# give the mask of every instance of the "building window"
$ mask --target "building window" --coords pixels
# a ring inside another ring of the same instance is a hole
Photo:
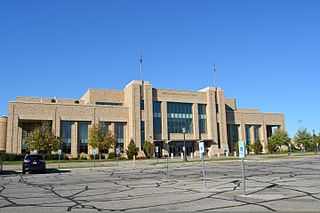
[[[220,135],[221,135],[220,130],[220,123],[217,123],[217,130],[218,144],[218,148],[220,149],[221,148],[221,144]]]
[[[207,127],[206,110],[206,105],[204,104],[198,104],[198,112],[199,128],[199,132],[202,133],[207,133]]]
[[[89,122],[78,122],[78,142],[80,146],[80,153],[84,153],[88,154],[88,128]]]
[[[238,143],[238,125],[234,124],[231,125],[232,129],[232,140],[234,143]]]
[[[115,127],[116,143],[116,147],[119,148],[120,148],[121,152],[123,152],[124,146],[124,127],[125,123],[115,123]]]
[[[62,152],[67,154],[71,154],[71,132],[72,122],[70,121],[62,121],[61,124],[61,135],[60,133],[63,143],[62,148]]]
[[[111,122],[101,122],[102,125],[104,130],[108,132],[109,130],[109,128],[111,124]]]
[[[140,102],[140,110],[144,110],[144,100],[141,99]]]
[[[259,136],[259,132],[260,126],[259,125],[255,125],[253,126],[254,130],[254,139],[255,141],[260,140]]]
[[[250,133],[250,126],[249,125],[245,125],[245,129],[246,139],[246,143],[248,146],[251,142]]]
[[[122,103],[108,102],[96,102],[96,105],[102,105],[117,106],[121,106],[122,104]]]
[[[154,134],[157,134],[162,133],[161,115],[161,102],[159,101],[153,101],[153,130]]]
[[[143,121],[141,121],[141,150],[143,150],[143,146],[145,141],[145,122]]]
[[[172,103],[168,102],[167,107],[167,116],[168,132],[171,133],[183,133],[182,128],[186,128],[186,133],[191,133],[193,132],[192,115],[192,104],[188,103]]]

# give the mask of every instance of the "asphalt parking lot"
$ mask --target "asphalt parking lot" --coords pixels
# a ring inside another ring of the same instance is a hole
[[[201,170],[201,162],[177,163],[169,164],[169,173],[167,174],[167,164],[150,165],[148,161],[136,163],[135,167],[129,162],[120,162],[118,168],[114,163],[107,167],[86,168],[55,170],[51,170],[46,174],[31,174],[9,173],[1,175],[0,186],[0,211],[15,212],[43,212],[80,211],[84,212],[93,211],[201,211],[299,211],[320,211],[320,156],[301,156],[303,157],[263,159],[265,158],[246,160],[246,166],[247,196],[243,196],[240,161],[236,160],[232,161],[206,162],[207,187],[204,188]]]

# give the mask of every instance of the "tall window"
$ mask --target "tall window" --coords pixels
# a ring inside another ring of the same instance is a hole
[[[61,134],[60,134],[63,141],[62,149],[63,153],[70,154],[71,152],[71,132],[72,122],[70,121],[62,121],[61,124]]]
[[[109,127],[111,124],[111,122],[101,122],[102,125],[104,130],[107,131],[109,131]]]
[[[234,124],[231,125],[232,129],[232,140],[234,143],[238,143],[238,125]]]
[[[259,125],[255,125],[253,126],[254,130],[254,140],[256,141],[260,139],[259,136],[259,132],[260,126]]]
[[[250,132],[250,126],[249,125],[245,125],[246,140],[246,143],[247,145],[251,143]]]
[[[186,133],[192,133],[193,131],[192,118],[192,104],[186,103],[168,103],[167,106],[167,116],[168,132],[171,133],[183,133],[182,128],[186,128]]]
[[[116,139],[116,145],[118,149],[119,147],[121,151],[123,151],[124,145],[124,125],[126,124],[122,123],[115,123],[115,127]]]
[[[207,128],[206,111],[206,105],[204,104],[198,104],[198,110],[199,126],[199,132],[202,133],[207,133]]]
[[[158,134],[162,132],[161,117],[161,102],[159,101],[153,101],[153,130],[154,134]]]
[[[80,145],[80,153],[82,153],[82,152],[87,154],[88,152],[88,128],[89,122],[78,122],[78,141]]]
[[[142,98],[140,101],[140,110],[144,110],[144,100]]]

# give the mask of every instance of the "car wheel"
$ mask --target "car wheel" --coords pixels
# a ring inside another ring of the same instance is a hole
[[[27,172],[23,170],[22,173],[23,174],[25,174]]]

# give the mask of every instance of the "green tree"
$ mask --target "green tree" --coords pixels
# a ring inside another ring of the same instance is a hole
[[[145,141],[144,145],[143,146],[143,150],[146,156],[146,158],[151,158],[153,156],[154,152],[154,144],[148,141]]]
[[[116,143],[116,139],[115,138],[111,133],[112,132],[107,131],[102,124],[94,125],[92,125],[89,129],[89,134],[88,141],[89,145],[93,147],[93,149],[98,149],[99,159],[101,160],[102,149],[103,150],[111,148],[115,148]]]
[[[280,151],[281,146],[288,146],[291,140],[286,131],[280,130],[278,129],[273,133],[271,137],[268,138],[268,143],[267,145],[269,154],[270,153],[272,153]]]
[[[128,149],[126,151],[127,156],[129,159],[133,159],[133,156],[137,155],[139,150],[139,148],[137,148],[135,143],[133,139],[131,139],[129,145],[128,144]]]
[[[51,153],[51,151],[57,151],[62,145],[62,141],[60,137],[55,136],[53,132],[52,131],[51,126],[49,122],[43,122],[41,127],[36,129],[29,133],[29,134],[25,142],[26,145],[28,150],[31,151],[36,150],[40,152],[38,153]]]
[[[315,144],[314,144],[312,135],[305,129],[303,130],[298,130],[295,136],[294,137],[295,144],[296,146],[300,146],[302,145],[304,147],[306,151],[314,151],[315,147]]]

